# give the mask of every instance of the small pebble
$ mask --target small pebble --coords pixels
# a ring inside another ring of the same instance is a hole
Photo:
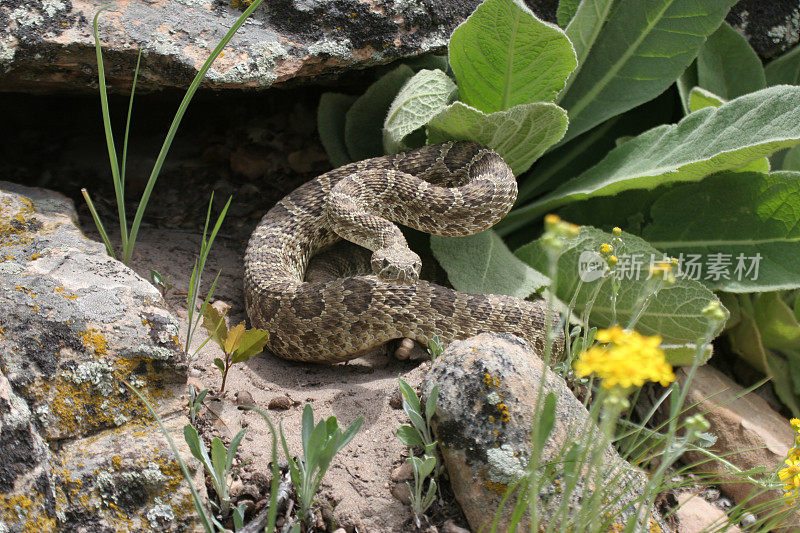
[[[743,528],[748,528],[753,526],[757,522],[757,518],[753,513],[749,513],[749,512],[744,514],[741,520],[739,525]]]
[[[231,308],[231,304],[221,300],[217,300],[210,305],[221,315],[226,315]]]
[[[400,391],[399,386],[392,394],[389,400],[389,405],[394,409],[398,410],[402,408],[402,402],[403,400],[401,391]]]
[[[469,530],[457,525],[453,520],[448,520],[442,525],[441,533],[470,533]]]
[[[247,391],[240,391],[236,393],[235,402],[237,406],[250,406],[255,405],[252,395]]]
[[[410,489],[408,485],[404,483],[400,483],[393,486],[390,492],[396,498],[401,502],[407,505],[410,504],[410,498],[411,494]]]
[[[293,406],[294,402],[290,397],[284,395],[282,396],[277,396],[271,399],[268,404],[268,409],[273,410],[288,410]]]
[[[405,360],[409,358],[414,347],[414,340],[407,338],[403,338],[399,345],[395,351],[395,357],[399,360]]]
[[[732,508],[732,503],[730,499],[726,497],[721,497],[716,502],[718,506],[722,509],[726,511]]]
[[[393,470],[391,474],[391,480],[395,482],[408,481],[413,478],[413,468],[412,464],[406,462]]]

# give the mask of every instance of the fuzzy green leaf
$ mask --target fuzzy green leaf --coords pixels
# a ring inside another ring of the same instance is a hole
[[[583,0],[580,4],[566,29],[567,36],[572,43],[575,50],[578,63],[578,67],[571,75],[571,79],[575,78],[596,41],[614,4],[614,0]],[[570,79],[568,86],[572,84]]]
[[[323,93],[318,106],[317,121],[317,129],[322,143],[334,167],[342,166],[352,161],[345,142],[345,124],[346,114],[358,97],[337,93]]]
[[[456,76],[460,100],[473,107],[487,113],[508,109],[518,105],[534,102],[551,102],[563,88],[567,78],[577,64],[573,48],[563,31],[556,26],[539,20],[521,0],[485,0],[470,17],[453,32],[448,47],[450,64]]]
[[[732,99],[742,95],[762,89],[766,87],[766,80],[761,61],[745,37],[738,32],[724,21],[717,30],[708,37],[697,58],[697,66],[699,85],[724,99]]]
[[[513,211],[499,225],[502,234],[525,224],[532,218],[577,200],[612,195],[631,189],[651,189],[659,185],[684,181],[697,181],[713,173],[742,166],[749,162],[800,142],[800,87],[776,86],[749,94],[730,101],[717,108],[708,107],[687,115],[678,124],[656,127],[612,150],[601,162],[533,204]]]
[[[755,303],[755,318],[759,328],[763,345],[767,348],[778,350],[800,350],[800,324],[791,307],[784,302],[780,293],[774,292],[759,295]]]
[[[724,104],[726,100],[710,91],[701,87],[693,87],[688,94],[688,100],[689,112],[694,112],[706,107],[718,107]]]
[[[395,97],[401,88],[415,73],[408,65],[402,65],[389,72],[372,84],[352,105],[346,114],[345,131],[345,143],[351,159],[357,161],[383,155],[383,146],[382,135],[384,120]]]
[[[672,344],[694,343],[706,333],[707,321],[702,314],[702,309],[712,301],[718,301],[713,293],[697,281],[680,278],[673,285],[663,287],[640,318],[635,327],[640,333],[650,335],[661,335],[665,343]],[[558,278],[555,295],[562,301],[569,302],[581,287],[575,298],[576,311],[580,313],[585,309],[599,283],[603,283],[591,309],[590,323],[599,327],[611,326],[611,282],[600,280],[582,283],[580,274],[581,256],[584,252],[591,254],[598,249],[602,243],[611,243],[612,235],[590,227],[582,227],[579,236],[569,242],[558,260]],[[624,326],[640,307],[639,300],[647,277],[651,258],[657,261],[663,258],[663,254],[638,237],[623,233],[623,249],[615,251],[620,259],[618,270],[623,277],[617,301],[617,321]],[[515,255],[541,272],[548,269],[547,256],[542,247],[541,240],[537,240],[517,250]]]
[[[499,236],[490,230],[473,235],[462,237],[451,237],[431,236],[431,248],[436,259],[448,274],[449,280],[457,290],[475,294],[502,294],[522,298],[526,298],[550,282],[546,277],[514,256]]]
[[[770,85],[788,84],[795,85],[800,84],[800,46],[796,46],[791,50],[770,62],[765,68],[766,81]]]
[[[585,60],[579,72],[559,103],[570,112],[570,126],[564,141],[570,139],[611,117],[654,98],[675,81],[692,61],[708,36],[716,30],[735,0],[706,0],[702,2],[695,0],[619,0]]]
[[[409,79],[394,99],[390,107],[383,126],[383,148],[388,153],[394,153],[420,147],[425,144],[425,135],[422,131],[418,139],[407,139],[412,133],[420,129],[434,116],[453,100],[457,92],[456,84],[441,70],[421,70]]]
[[[698,183],[682,185],[663,194],[653,205],[650,211],[652,222],[644,228],[642,236],[656,248],[675,257],[683,253],[687,258],[692,254],[701,256],[703,269],[698,273],[703,283],[711,289],[737,292],[770,291],[800,287],[800,273],[796,267],[800,260],[800,173],[783,171],[769,174],[746,172],[729,172],[717,174]],[[717,263],[716,272],[709,270],[709,261]]]
[[[212,463],[214,468],[213,472],[217,478],[223,482],[223,483],[228,481],[224,479],[226,474],[225,468],[227,460],[227,452],[223,443],[219,437],[214,437],[211,444],[211,453]]]
[[[450,140],[469,141],[475,142],[488,146],[498,152],[517,175],[527,170],[544,152],[564,135],[568,123],[566,111],[552,103],[540,103],[522,104],[507,110],[488,114],[460,102],[455,102],[443,110],[428,123],[428,143],[433,144]]]
[[[402,443],[410,447],[420,446],[424,443],[419,431],[413,427],[408,425],[403,425],[398,428],[397,432],[397,436]]]

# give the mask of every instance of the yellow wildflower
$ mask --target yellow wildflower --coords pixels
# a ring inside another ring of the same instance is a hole
[[[604,255],[607,255],[612,253],[613,252],[613,248],[610,244],[606,243],[604,243],[600,245],[600,253]]]
[[[672,271],[674,266],[675,266],[672,261],[659,261],[650,265],[649,272],[651,278],[661,279],[668,284],[675,284],[675,277]]]
[[[791,454],[785,461],[785,468],[781,469],[778,473],[780,481],[784,484],[784,490],[787,492],[800,490],[800,456]]]
[[[800,419],[796,418],[792,418],[790,421],[790,424],[792,428],[796,433],[800,434]]]
[[[597,331],[596,340],[607,346],[594,346],[583,352],[575,364],[575,369],[579,378],[593,373],[602,379],[603,388],[611,389],[617,386],[624,388],[634,386],[641,387],[647,381],[659,382],[664,387],[676,379],[672,367],[666,360],[664,353],[659,347],[662,341],[660,336],[643,336],[634,331],[626,331],[617,326]]]
[[[609,267],[614,268],[617,264],[619,260],[618,259],[615,255],[609,255],[606,257],[606,261],[609,266]]]

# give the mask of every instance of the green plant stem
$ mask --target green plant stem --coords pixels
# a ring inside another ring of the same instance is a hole
[[[143,192],[142,197],[138,206],[131,229],[130,240],[135,242],[144,212],[165,159],[178,128],[188,106],[211,65],[245,21],[264,0],[255,0],[241,15],[214,49],[195,77],[185,95],[171,124],[150,176]],[[132,245],[126,254],[124,262],[128,264],[132,251]]]
[[[147,410],[156,421],[162,433],[167,440],[174,456],[189,487],[195,509],[198,514],[202,526],[207,533],[214,533],[215,529],[212,519],[202,504],[201,498],[194,485],[193,479],[174,442],[169,432],[163,424],[160,418],[154,408],[146,398],[135,388],[123,380],[122,382],[125,386],[134,393],[145,406]]]
[[[101,221],[89,194],[86,188],[82,188],[81,192],[86,202],[92,217],[103,241],[109,256],[116,259],[115,251],[107,233]]]
[[[129,263],[127,254],[129,239],[123,188],[110,119],[110,115],[101,46],[99,40],[98,24],[100,14],[111,6],[105,6],[98,10],[93,20],[93,32],[96,45],[95,49],[98,68],[98,81],[104,129],[108,154],[110,163],[120,226],[120,232],[125,265]]]
[[[126,168],[128,145],[130,126],[131,121],[134,97],[142,53],[142,50],[140,49],[137,57],[137,61],[134,73],[129,102],[123,145],[122,163],[120,173],[121,188],[124,194],[126,172]]]

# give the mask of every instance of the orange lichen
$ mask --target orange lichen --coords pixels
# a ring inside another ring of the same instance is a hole
[[[86,332],[79,333],[79,335],[83,344],[87,349],[92,351],[99,356],[104,356],[108,354],[108,342],[104,335],[98,329],[87,329]]]

